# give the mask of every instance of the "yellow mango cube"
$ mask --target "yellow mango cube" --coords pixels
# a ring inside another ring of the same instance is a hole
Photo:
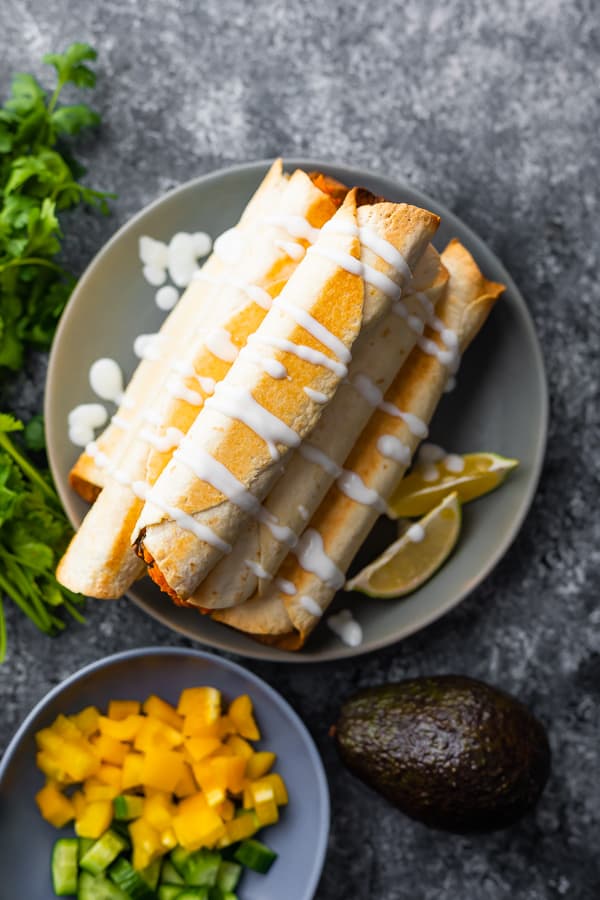
[[[153,826],[142,817],[129,824],[129,831],[133,848],[133,855],[132,862],[135,869],[140,870],[145,868],[156,858],[166,852],[166,850],[161,841],[161,836]]]
[[[162,846],[167,852],[177,846],[177,838],[174,830],[172,827],[168,827],[161,833],[160,838]]]
[[[228,711],[228,716],[232,721],[238,734],[247,739],[255,741],[260,739],[260,733],[253,716],[253,707],[251,699],[248,695],[239,695],[231,704]]]
[[[69,717],[79,729],[83,735],[88,736],[92,735],[97,731],[99,718],[100,714],[97,708],[93,706],[88,706],[76,714]]]
[[[124,791],[142,784],[142,774],[144,762],[144,758],[143,754],[130,752],[126,756],[123,762],[122,772],[121,776],[122,780],[122,788]]]
[[[276,760],[276,754],[266,751],[261,751],[253,754],[251,758],[247,760],[246,769],[246,775],[249,779],[254,780],[260,778],[264,775],[269,772]]]
[[[134,740],[134,748],[144,752],[154,749],[172,749],[182,744],[184,739],[180,731],[174,729],[169,725],[159,719],[153,717],[147,716],[144,721]]]
[[[95,775],[98,771],[101,765],[91,746],[84,740],[79,743],[72,741],[66,741],[64,745],[63,750],[58,759],[72,780],[76,782],[84,781],[88,777]]]
[[[185,763],[183,775],[176,784],[173,792],[177,798],[185,798],[197,793],[198,787],[194,778],[189,764]]]
[[[254,751],[251,745],[244,739],[238,735],[232,734],[226,739],[226,746],[230,747],[235,755],[248,760],[254,755]]]
[[[130,751],[130,747],[127,743],[123,743],[105,734],[99,734],[89,739],[94,751],[101,761],[117,766],[122,766],[126,756]]]
[[[255,808],[257,804],[269,801],[274,801],[274,789],[264,778],[250,784],[250,789]]]
[[[62,766],[52,754],[47,751],[41,750],[36,755],[36,763],[39,769],[49,778],[62,784],[66,784],[71,783],[71,779]]]
[[[122,788],[122,770],[120,767],[107,764],[102,764],[99,769],[96,775],[99,781],[112,786],[118,789],[119,793]]]
[[[144,722],[144,717],[134,714],[119,720],[112,719],[104,716],[100,716],[98,726],[101,733],[113,738],[118,741],[130,742],[134,740]]]
[[[247,763],[243,758],[235,756],[214,756],[207,761],[213,773],[217,776],[219,783],[222,783],[226,789],[235,794],[241,793],[243,789],[245,781],[245,771]]]
[[[165,701],[154,695],[150,695],[142,706],[144,712],[147,716],[151,716],[164,722],[176,730],[181,731],[183,724],[183,717],[179,715],[175,708]]]
[[[221,818],[216,811],[208,805],[204,796],[200,793],[182,801],[172,823],[178,843],[188,850],[195,850],[205,846],[211,846],[225,834],[225,827]]]
[[[280,775],[276,773],[271,773],[265,776],[261,779],[272,787],[275,801],[278,806],[285,805],[289,802],[288,794],[285,783]]]
[[[155,794],[145,802],[143,815],[144,819],[152,825],[158,832],[162,832],[170,827],[174,811],[174,806],[171,801],[169,794],[161,792]]]
[[[231,800],[227,799],[218,807],[217,811],[223,820],[225,822],[229,822],[234,818],[235,812],[235,805]]]
[[[35,740],[39,750],[48,752],[58,758],[64,752],[65,746],[65,739],[51,728],[47,728],[39,730],[35,735]]]
[[[113,720],[120,721],[134,715],[139,715],[141,708],[141,704],[139,701],[125,700],[110,700],[108,708],[108,718]]]
[[[150,786],[167,792],[172,793],[180,779],[184,776],[186,764],[181,754],[172,750],[154,749],[145,753],[143,757],[142,774],[142,784]]]
[[[74,817],[77,819],[81,818],[88,802],[82,790],[78,790],[73,793],[70,798],[74,812]]]
[[[120,792],[119,788],[102,782],[98,779],[94,777],[86,780],[83,784],[83,792],[88,803],[100,800],[111,800],[118,796]]]
[[[72,802],[60,791],[56,785],[50,782],[48,783],[36,794],[35,799],[41,814],[44,819],[57,828],[61,827],[74,818],[75,812]]]
[[[75,832],[80,837],[92,838],[96,839],[100,837],[108,828],[112,819],[113,811],[112,800],[98,800],[87,804],[81,816],[75,820]]]
[[[61,714],[55,719],[55,720],[51,727],[53,731],[66,739],[69,739],[77,741],[83,737],[82,733],[76,724],[72,720]]]
[[[207,724],[216,721],[220,715],[221,705],[221,694],[216,688],[210,687],[195,687],[186,689],[181,693],[178,704],[177,709],[178,714],[185,717],[193,713],[203,712],[205,716],[205,720]]]
[[[249,812],[236,817],[225,825],[225,835],[219,842],[219,846],[225,846],[248,838],[255,834],[259,827],[253,812]]]
[[[222,746],[220,740],[215,737],[190,737],[185,740],[185,746],[194,762],[200,761],[209,756]]]
[[[261,827],[276,823],[279,818],[278,808],[274,800],[274,799],[255,804],[255,811],[256,816]]]

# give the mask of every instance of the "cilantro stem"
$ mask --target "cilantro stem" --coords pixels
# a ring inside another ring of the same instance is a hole
[[[0,273],[10,268],[31,265],[39,266],[48,268],[63,275],[64,270],[61,266],[49,260],[38,257],[26,257],[22,258],[14,259],[4,264],[0,265]]]
[[[41,632],[48,633],[48,627],[44,625],[38,617],[36,610],[31,608],[7,580],[6,580],[0,572],[0,588],[2,592],[9,596],[13,601]]]
[[[86,622],[85,618],[67,598],[63,598],[63,605],[67,610],[71,616],[74,620],[81,624],[85,624]]]
[[[62,90],[64,86],[64,80],[59,78],[55,89],[52,95],[48,104],[48,114],[51,114],[54,110],[59,97]]]
[[[7,644],[6,625],[4,607],[1,596],[0,598],[0,663],[4,662],[6,655]]]
[[[43,479],[39,473],[17,449],[5,433],[0,433],[0,447],[11,456],[27,477],[50,499],[55,503],[59,505],[59,499],[54,489]]]

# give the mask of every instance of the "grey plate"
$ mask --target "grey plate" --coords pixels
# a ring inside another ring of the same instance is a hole
[[[508,273],[483,242],[450,211],[407,185],[363,171],[314,160],[289,159],[285,166],[324,171],[350,185],[363,185],[392,200],[408,202],[431,209],[443,218],[435,243],[440,249],[455,235],[469,248],[488,278],[505,283],[508,289],[463,362],[455,391],[443,399],[432,427],[432,439],[455,452],[490,450],[519,459],[522,464],[499,491],[465,507],[463,531],[457,551],[433,579],[412,596],[399,601],[366,600],[357,595],[339,597],[336,603],[350,606],[363,627],[364,643],[358,648],[345,647],[322,623],[303,652],[294,654],[255,643],[252,639],[198,615],[195,611],[177,608],[146,578],[128,592],[134,602],[164,624],[199,642],[250,657],[303,662],[352,656],[394,643],[440,617],[475,588],[504,554],[517,533],[532,500],[542,464],[547,428],[547,391],[541,353],[527,307]],[[68,473],[78,453],[68,439],[66,421],[71,407],[95,399],[86,383],[89,366],[99,355],[116,357],[129,375],[136,364],[131,345],[136,334],[156,331],[162,318],[153,301],[153,289],[143,280],[136,243],[144,233],[167,241],[177,231],[205,230],[214,236],[234,224],[270,163],[258,162],[201,177],[174,190],[146,208],[119,231],[90,264],[67,307],[56,336],[49,365],[45,407],[49,462],[63,503],[72,522],[78,526],[87,508],[68,486]],[[369,549],[388,537],[378,525]]]
[[[49,692],[28,716],[9,745],[0,767],[0,870],[2,874],[2,896],[32,900],[50,900],[53,896],[49,871],[51,847],[58,836],[68,833],[64,829],[59,832],[42,819],[34,802],[34,795],[43,786],[44,778],[35,765],[35,732],[51,723],[59,713],[73,713],[90,704],[106,709],[110,699],[118,698],[143,700],[152,692],[175,704],[182,689],[196,685],[216,686],[228,701],[243,693],[250,693],[263,738],[260,746],[275,752],[278,757],[276,768],[288,785],[290,801],[277,824],[265,830],[265,840],[280,856],[267,876],[245,872],[241,896],[247,900],[311,900],[315,893],[325,857],[329,827],[329,798],[326,778],[318,752],[305,726],[284,699],[261,679],[236,664],[200,651],[172,648],[157,649],[147,648],[125,652],[105,658],[79,671]]]

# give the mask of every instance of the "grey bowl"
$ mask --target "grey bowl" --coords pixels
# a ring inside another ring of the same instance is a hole
[[[284,699],[260,678],[236,664],[200,651],[175,648],[146,648],[119,653],[87,666],[50,691],[26,718],[8,747],[0,767],[0,869],[2,873],[2,896],[32,900],[50,900],[54,897],[49,873],[51,848],[58,837],[67,833],[67,829],[56,830],[40,817],[33,796],[43,786],[44,777],[35,764],[35,732],[51,723],[59,713],[69,714],[91,704],[105,709],[112,698],[144,700],[152,692],[174,703],[183,688],[196,685],[213,685],[229,700],[242,693],[249,693],[253,700],[262,738],[260,746],[277,753],[276,770],[285,778],[291,800],[277,824],[265,830],[265,840],[280,856],[266,877],[246,871],[241,892],[243,900],[310,900],[316,891],[325,856],[329,827],[329,795],[325,773],[315,744],[303,723]]]
[[[482,241],[451,212],[424,194],[400,182],[364,171],[308,159],[288,159],[285,166],[321,170],[351,185],[360,184],[388,198],[427,207],[443,217],[435,243],[441,249],[451,237],[458,237],[469,249],[488,278],[505,283],[508,289],[465,357],[455,391],[444,398],[434,420],[431,438],[453,452],[492,451],[521,460],[521,465],[500,490],[465,507],[462,534],[457,551],[432,580],[414,594],[400,601],[367,600],[357,595],[340,595],[335,605],[350,606],[363,627],[364,641],[358,649],[344,646],[322,622],[304,651],[294,654],[259,644],[246,636],[172,604],[148,578],[136,584],[127,594],[136,604],[165,625],[201,643],[251,657],[283,661],[307,662],[348,657],[389,645],[427,625],[456,605],[486,577],[513,541],[530,506],[540,474],[546,439],[548,401],[542,356],[526,304],[506,270]],[[205,230],[214,236],[233,224],[270,164],[264,161],[220,171],[185,184],[156,201],[127,223],[97,255],[80,281],[61,320],[50,359],[45,407],[49,459],[60,497],[73,524],[78,526],[87,508],[68,486],[68,474],[78,450],[69,442],[66,425],[68,411],[77,404],[94,400],[86,378],[90,364],[99,356],[115,356],[129,375],[136,364],[131,345],[136,334],[155,331],[163,318],[153,303],[153,289],[143,281],[137,254],[137,239],[144,234],[167,240],[178,230]],[[370,551],[387,539],[386,530],[377,525],[369,545]]]

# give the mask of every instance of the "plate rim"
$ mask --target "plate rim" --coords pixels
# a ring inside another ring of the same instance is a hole
[[[136,226],[139,220],[158,207],[182,194],[224,177],[250,173],[264,174],[277,158],[281,158],[284,169],[301,168],[305,170],[334,171],[349,183],[372,179],[390,183],[399,192],[406,190],[421,197],[428,208],[443,217],[450,217],[459,221],[469,245],[480,258],[489,259],[514,299],[533,352],[533,365],[540,396],[538,412],[540,425],[536,438],[528,482],[516,514],[505,534],[483,568],[452,598],[389,635],[356,647],[348,647],[341,643],[324,651],[312,652],[308,649],[293,653],[256,642],[256,647],[232,649],[226,639],[202,639],[190,633],[184,625],[173,624],[168,616],[148,606],[145,602],[128,591],[124,596],[151,617],[179,635],[202,645],[230,652],[245,658],[287,663],[292,662],[307,664],[354,658],[394,645],[438,620],[462,602],[489,576],[515,540],[532,505],[542,473],[548,436],[549,416],[549,392],[544,358],[531,313],[518,287],[500,259],[466,223],[443,203],[439,202],[425,192],[400,179],[368,169],[311,157],[284,157],[269,158],[223,167],[184,182],[154,199],[122,224],[94,256],[84,270],[64,310],[55,333],[49,357],[44,395],[44,416],[46,425],[48,461],[60,500],[72,525],[76,527],[71,508],[70,488],[56,477],[58,466],[50,437],[53,432],[49,386],[53,383],[58,354],[56,350],[80,294],[85,291],[88,278],[125,233]]]
[[[323,805],[323,815],[319,817],[316,827],[318,850],[311,858],[313,863],[302,900],[312,900],[319,884],[326,859],[331,822],[331,803],[329,786],[324,764],[315,741],[304,722],[288,701],[264,679],[238,663],[206,651],[193,648],[145,646],[122,651],[97,659],[77,670],[49,690],[33,707],[17,729],[0,760],[0,794],[3,790],[5,777],[10,765],[33,722],[60,694],[86,677],[116,664],[154,655],[162,657],[181,656],[204,661],[216,667],[228,670],[266,691],[270,699],[291,721],[304,739],[316,777],[317,789]]]

